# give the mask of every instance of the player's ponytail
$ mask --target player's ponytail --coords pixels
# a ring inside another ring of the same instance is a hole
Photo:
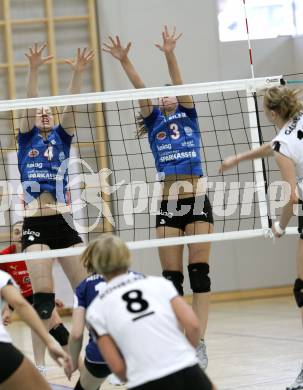
[[[265,91],[264,100],[264,105],[267,109],[275,111],[283,120],[287,121],[294,117],[303,109],[303,105],[299,98],[302,94],[302,90],[298,89],[292,89],[285,86],[276,86],[269,88]]]
[[[137,113],[136,117],[135,118],[136,122],[137,130],[136,134],[138,138],[142,137],[149,132],[144,122],[144,119],[141,113]]]

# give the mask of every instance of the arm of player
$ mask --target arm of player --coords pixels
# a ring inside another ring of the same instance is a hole
[[[77,50],[77,55],[75,60],[66,59],[65,63],[69,64],[72,69],[72,76],[71,81],[69,87],[69,94],[79,94],[81,91],[82,83],[82,79],[83,73],[86,68],[94,59],[95,55],[93,51],[86,48],[85,47],[82,51],[79,47]],[[61,124],[67,134],[71,136],[75,134],[76,127],[73,109],[71,106],[66,106],[64,109]]]
[[[2,314],[2,321],[4,326],[8,326],[12,321],[11,319],[12,311],[10,309],[8,304],[7,303],[3,305],[2,311],[1,316]]]
[[[182,297],[178,296],[171,300],[171,304],[174,312],[178,320],[185,332],[185,334],[188,340],[194,348],[198,345],[200,338],[200,328],[199,321],[192,309],[185,301]]]
[[[100,350],[102,354],[110,368],[113,373],[117,375],[122,382],[127,382],[126,373],[126,364],[123,358],[120,353],[118,348],[116,344],[110,335],[106,334],[98,338],[97,343]]]
[[[145,85],[128,56],[129,51],[131,46],[131,42],[128,43],[126,47],[122,46],[119,36],[116,36],[116,41],[109,35],[110,44],[104,43],[103,46],[104,46],[102,50],[111,54],[115,58],[120,61],[122,67],[131,83],[136,89],[145,88]],[[153,107],[151,99],[140,99],[139,103],[141,111],[143,117],[148,117],[152,111]]]
[[[63,366],[67,371],[71,371],[71,361],[70,356],[66,354],[62,348],[55,343],[53,341],[36,312],[32,307],[22,296],[16,288],[12,285],[8,284],[1,289],[1,294],[4,299],[8,304],[14,308],[20,317],[40,338],[46,346],[51,356],[56,362],[59,366]]]
[[[219,173],[223,174],[222,173],[233,168],[243,161],[255,160],[256,159],[265,157],[270,156],[272,156],[274,152],[270,143],[267,143],[255,149],[250,150],[246,152],[241,153],[237,155],[232,156],[225,159],[219,169]]]
[[[83,341],[83,336],[85,325],[85,316],[86,310],[82,307],[77,307],[79,308],[74,308],[72,318],[72,328],[70,334],[68,346],[69,352],[72,359],[72,367],[73,373],[78,367],[78,363]]]
[[[174,52],[176,45],[177,41],[182,35],[182,33],[177,34],[175,25],[173,31],[174,32],[169,33],[167,26],[165,25],[162,33],[163,43],[161,44],[155,44],[155,46],[165,54],[166,59],[171,80],[174,85],[182,85],[183,82],[179,66]],[[193,100],[191,96],[179,96],[177,98],[180,104],[186,108],[193,108],[194,106]]]
[[[295,166],[292,160],[284,155],[278,152],[274,152],[275,159],[280,170],[282,178],[289,185],[290,189],[290,194],[288,202],[283,208],[279,223],[282,230],[285,230],[291,218],[294,214],[293,209],[294,204],[298,204],[298,198],[296,192],[297,181],[296,178]],[[274,230],[274,225],[272,229],[275,236],[279,238],[281,235]]]
[[[29,62],[29,69],[27,85],[27,98],[33,98],[38,96],[38,76],[39,68],[53,58],[52,54],[43,58],[43,52],[47,45],[45,44],[39,47],[36,42],[33,47],[30,47],[28,51],[25,55]],[[36,109],[30,109],[24,111],[22,117],[20,131],[21,133],[25,133],[30,131],[33,127],[35,123]]]

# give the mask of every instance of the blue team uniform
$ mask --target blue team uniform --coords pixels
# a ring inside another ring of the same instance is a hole
[[[188,109],[179,104],[176,110],[173,114],[165,116],[158,107],[154,107],[150,115],[144,119],[145,126],[148,128],[148,137],[150,145],[155,161],[156,168],[159,174],[171,175],[178,174],[182,174],[198,176],[203,176],[201,161],[201,138],[197,115],[195,108]]]
[[[75,302],[74,307],[83,307],[86,311],[90,304],[98,294],[106,283],[105,279],[102,276],[95,274],[89,276],[78,285],[75,292]],[[104,359],[100,353],[98,347],[94,341],[91,334],[89,334],[89,341],[86,347],[86,358],[89,362],[94,363],[100,364],[105,363]]]
[[[28,203],[39,196],[44,191],[52,193],[55,199],[62,204],[67,202],[66,196],[68,180],[68,173],[66,168],[61,173],[60,168],[62,162],[69,158],[72,137],[65,132],[60,124],[52,129],[46,140],[44,140],[38,128],[35,125],[32,130],[26,133],[19,132],[18,137],[18,143],[19,147],[18,154],[18,165],[22,183],[25,203]]]

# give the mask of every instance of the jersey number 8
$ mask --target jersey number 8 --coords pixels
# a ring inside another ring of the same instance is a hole
[[[142,297],[143,293],[139,290],[131,290],[122,295],[122,299],[126,302],[127,302],[126,308],[129,312],[134,313],[139,313],[146,310],[149,306],[149,303]]]

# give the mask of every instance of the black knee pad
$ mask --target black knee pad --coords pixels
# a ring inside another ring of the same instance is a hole
[[[184,295],[183,286],[184,277],[181,271],[165,271],[165,269],[162,273],[163,277],[169,280],[173,283],[179,294],[179,295],[183,296]]]
[[[298,278],[295,282],[294,285],[293,291],[296,302],[299,308],[303,307],[303,292],[300,290],[303,290],[303,280],[302,280]]]
[[[34,293],[33,298],[33,306],[42,320],[46,320],[50,318],[55,307],[55,294],[53,293],[44,293],[40,292],[42,293]]]
[[[209,271],[209,265],[206,263],[193,263],[195,264],[190,264],[188,265],[188,269],[190,284],[191,288],[194,293],[203,293],[210,292],[211,288],[211,282],[209,276],[208,277]]]
[[[50,330],[49,332],[54,338],[61,346],[65,346],[68,344],[69,334],[68,330],[66,328],[63,323],[60,323],[60,324]]]

